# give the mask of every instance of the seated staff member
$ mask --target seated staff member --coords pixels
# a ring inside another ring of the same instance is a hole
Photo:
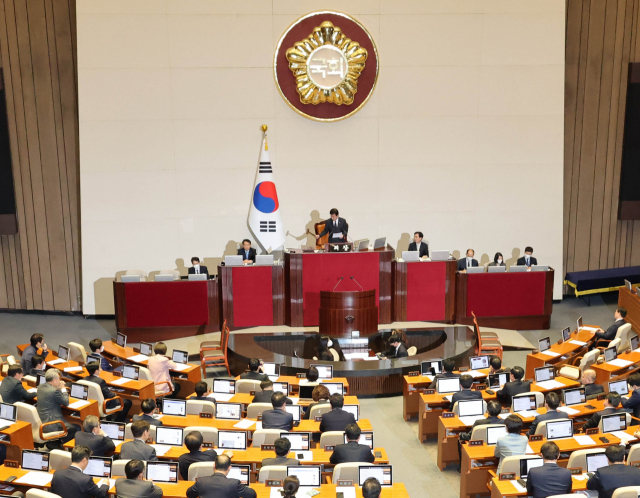
[[[179,468],[180,474],[183,480],[188,480],[188,471],[191,464],[199,462],[214,462],[217,456],[217,453],[215,449],[203,450],[202,446],[204,441],[202,433],[198,431],[191,431],[185,436],[184,443],[189,452],[179,456]],[[234,454],[230,451],[223,452],[231,458]]]
[[[408,357],[407,347],[402,343],[400,338],[397,334],[393,334],[389,337],[388,341],[391,348],[380,356],[389,359],[395,359],[399,358]]]
[[[212,399],[207,397],[210,392],[208,385],[205,381],[200,381],[195,384],[194,389],[196,396],[190,397],[190,400],[213,401]]]
[[[147,367],[156,386],[156,393],[166,393],[173,389],[172,398],[177,398],[181,388],[180,384],[173,383],[170,374],[170,369],[176,369],[176,364],[167,357],[166,358],[167,347],[164,343],[159,342],[154,345],[154,355],[148,358]]]
[[[525,265],[529,267],[533,265],[537,265],[537,259],[533,257],[532,258],[533,248],[529,246],[528,245],[525,249],[525,255],[517,260],[517,265],[521,266]]]
[[[456,402],[463,400],[475,400],[482,399],[482,391],[472,391],[471,388],[473,384],[473,377],[467,374],[463,374],[460,378],[461,391],[454,393],[451,400],[451,407],[453,407]]]
[[[104,457],[106,453],[109,453],[115,450],[115,444],[111,439],[100,427],[100,421],[98,417],[94,415],[87,415],[83,422],[83,432],[76,432],[75,443],[76,447],[81,446],[85,446],[89,448],[94,456]]]
[[[633,416],[636,418],[640,418],[640,373],[633,373],[628,379],[628,384],[631,391],[631,396],[627,399],[622,399],[622,404],[623,408],[633,410]],[[635,425],[634,422],[633,420],[632,424]]]
[[[460,377],[460,373],[454,373],[455,366],[455,362],[452,358],[448,358],[444,360],[442,364],[444,372],[436,375],[432,383],[429,387],[429,389],[437,389],[437,380],[440,378],[451,378]]]
[[[110,363],[102,355],[104,348],[102,340],[97,338],[89,342],[89,346],[92,352],[93,356],[100,356],[100,369],[107,372],[111,372],[114,370]]]
[[[200,261],[198,257],[192,257],[191,259],[192,267],[188,269],[188,274],[206,274],[208,279],[209,274],[208,269],[206,266],[200,264]]]
[[[515,414],[511,414],[506,418],[505,423],[507,430],[507,435],[498,438],[494,451],[494,456],[500,458],[498,469],[501,469],[503,459],[508,456],[523,455],[525,454],[528,441],[528,437],[520,434],[523,426],[523,422],[521,418]]]
[[[258,380],[260,381],[269,380],[268,375],[261,372],[260,360],[254,358],[249,361],[249,372],[245,372],[240,375],[240,380]]]
[[[356,423],[354,415],[351,413],[343,410],[344,403],[344,399],[342,395],[336,393],[330,396],[331,411],[323,414],[319,429],[320,429],[320,432],[335,431],[344,431],[347,425]]]
[[[43,356],[38,354],[32,356],[31,363],[32,366],[28,373],[23,372],[24,375],[28,375],[37,378],[38,375],[44,375],[46,370],[46,364]]]
[[[31,367],[31,359],[33,355],[38,354],[38,349],[42,349],[41,355],[46,359],[48,352],[48,348],[46,343],[44,343],[44,335],[37,333],[31,336],[30,341],[30,345],[27,346],[23,352],[21,358],[21,365],[23,372],[28,371]]]
[[[335,465],[344,463],[357,462],[366,462],[373,463],[375,459],[371,449],[366,445],[359,444],[359,439],[362,431],[356,423],[346,425],[345,432],[348,442],[345,444],[336,445],[334,450],[330,458],[330,463]]]
[[[126,442],[121,445],[121,459],[138,459],[146,461],[157,461],[156,451],[154,447],[145,443],[149,438],[149,432],[150,426],[148,422],[140,420],[132,422],[131,429],[134,440]]]
[[[458,450],[461,461],[461,443],[467,441],[471,440],[473,429],[477,426],[494,424],[505,425],[505,421],[499,417],[502,410],[501,404],[495,400],[490,400],[487,404],[486,418],[477,420],[473,424],[471,431],[464,433],[465,432],[459,433]]]
[[[296,466],[300,465],[299,460],[292,458],[287,458],[291,448],[291,442],[285,438],[277,438],[274,443],[274,449],[276,454],[276,458],[266,458],[262,460],[261,467],[268,466]]]
[[[318,240],[323,237],[328,233],[330,234],[329,238],[329,242],[334,243],[347,242],[348,224],[344,218],[339,218],[339,210],[333,207],[330,211],[330,219],[325,221],[325,228],[321,233],[316,235],[316,239]]]
[[[256,262],[256,254],[257,254],[255,249],[251,248],[251,241],[245,238],[242,243],[242,248],[238,250],[237,255],[243,256],[243,264],[250,264]]]
[[[507,368],[502,368],[502,363],[501,359],[497,356],[492,356],[489,363],[490,363],[489,374],[508,373],[511,371]]]
[[[422,241],[423,239],[423,232],[414,232],[414,242],[410,243],[408,250],[411,251],[419,251],[419,258],[429,257],[428,245]]]
[[[581,379],[582,384],[585,389],[585,394],[588,398],[588,396],[596,395],[600,394],[604,392],[603,386],[595,383],[596,377],[597,375],[595,371],[591,369],[588,369],[583,371]]]
[[[2,381],[0,385],[0,394],[3,402],[12,405],[17,402],[29,401],[35,398],[37,394],[36,392],[30,393],[26,391],[22,384],[23,370],[17,363],[9,366],[6,377]]]
[[[94,383],[98,385],[105,400],[110,400],[106,402],[106,406],[108,409],[112,409],[120,405],[119,401],[110,399],[115,396],[108,387],[106,381],[97,375],[96,374],[100,366],[96,360],[87,364],[85,368],[90,375],[82,380]],[[127,418],[130,409],[132,405],[132,401],[126,398],[122,398],[122,410],[114,414],[114,420],[118,422],[124,422]]]
[[[215,461],[214,468],[214,474],[211,476],[201,477],[196,481],[194,485],[187,489],[186,498],[256,498],[257,494],[256,491],[247,486],[243,485],[238,479],[232,479],[227,477],[231,467],[231,459],[226,455],[218,455]]]
[[[377,479],[373,477],[368,477],[363,484],[362,489],[363,498],[379,498],[381,494],[381,483]]]
[[[498,252],[496,253],[495,253],[493,262],[489,263],[488,266],[506,266],[502,253]]]
[[[290,431],[294,426],[293,415],[285,410],[286,400],[286,396],[280,392],[275,392],[271,397],[272,410],[266,410],[262,412],[262,429],[277,429],[285,431]]]
[[[319,404],[328,404],[331,395],[329,390],[325,385],[320,384],[315,386],[312,392],[312,398],[314,402],[309,405],[305,410],[303,416],[303,420],[308,420],[310,416],[311,409]]]
[[[67,498],[102,498],[107,496],[109,488],[109,484],[102,484],[99,488],[95,483],[93,479],[90,475],[84,474],[84,471],[88,465],[89,459],[92,455],[91,449],[83,445],[76,445],[71,452],[71,465],[67,468],[59,469],[54,472],[51,484],[51,493]]]
[[[571,494],[572,490],[572,484],[571,471],[565,468],[558,466],[557,461],[560,455],[560,450],[555,442],[550,441],[543,444],[541,448],[541,452],[543,457],[543,466],[530,469],[529,472],[526,486],[528,495],[534,498],[544,498],[555,495]]]
[[[510,404],[513,396],[524,393],[530,392],[531,381],[527,380],[523,381],[524,373],[524,368],[515,365],[510,372],[510,382],[507,382],[501,390],[497,391],[496,396],[499,401]]]
[[[163,492],[161,488],[156,485],[150,480],[144,479],[145,467],[144,462],[138,459],[131,459],[125,466],[125,472],[126,478],[119,478],[116,480],[115,487],[117,498],[163,498]]]
[[[586,430],[587,429],[598,427],[602,416],[606,415],[610,415],[616,413],[623,413],[626,411],[624,409],[620,408],[621,396],[614,392],[609,392],[604,401],[604,410],[598,412],[592,415],[592,417],[584,424],[582,428]]]
[[[80,426],[65,421],[62,412],[62,406],[69,406],[69,396],[65,388],[65,383],[61,380],[59,370],[52,368],[45,373],[45,382],[38,386],[37,391],[37,411],[42,423],[43,424],[56,421],[62,421],[66,427],[67,431],[67,435],[61,439],[47,443],[47,447],[56,449],[60,449],[63,444],[75,438],[75,433],[81,430]],[[53,424],[42,429],[44,433],[60,431],[63,429],[60,424]]]
[[[306,378],[299,381],[300,385],[304,384],[305,385],[313,385],[317,384],[319,376],[319,373],[316,367],[310,367],[307,372],[306,374]]]
[[[467,268],[472,267],[478,267],[478,260],[474,259],[475,251],[471,248],[466,251],[466,258],[458,260],[457,267],[458,271],[465,272]]]
[[[557,409],[560,404],[560,398],[558,394],[554,392],[549,392],[545,398],[545,406],[548,412],[536,416],[528,432],[529,435],[535,435],[537,427],[540,422],[559,419],[568,419],[568,415],[566,413],[557,411]]]
[[[273,382],[270,380],[265,380],[260,383],[261,391],[256,393],[251,403],[271,403],[271,398],[274,393],[273,388]],[[287,405],[292,405],[293,401],[287,397],[286,402]]]
[[[624,446],[616,445],[610,445],[605,450],[605,455],[609,463],[609,466],[600,467],[589,479],[587,483],[587,490],[598,491],[598,498],[611,498],[615,490],[621,487],[636,486],[640,486],[640,469],[634,466],[625,465],[626,452]]]
[[[155,412],[157,407],[155,399],[149,398],[143,400],[141,404],[142,415],[138,414],[133,415],[132,420],[134,422],[140,420],[148,422],[151,425],[160,426],[164,425],[163,424],[162,420],[154,418],[153,415]]]

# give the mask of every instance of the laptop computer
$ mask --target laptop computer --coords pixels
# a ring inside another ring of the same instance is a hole
[[[509,267],[509,272],[526,272],[528,271],[528,267],[525,265],[513,265]]]
[[[554,379],[555,377],[554,367],[550,366],[549,367],[545,366],[546,367],[542,367],[534,369],[535,381],[538,382],[542,382]]]
[[[357,250],[360,251],[364,251],[368,249],[370,241],[369,239],[364,239],[358,242]]]
[[[605,349],[604,354],[604,360],[605,362],[609,362],[615,360],[617,357],[617,348],[616,346]]]
[[[323,382],[322,385],[328,388],[331,395],[336,394],[344,395],[344,387],[343,383],[337,382]]]
[[[153,353],[154,344],[145,342],[140,342],[140,354],[142,354],[146,356],[151,356]]]
[[[547,421],[546,428],[546,437],[548,441],[553,440],[569,438],[573,438],[573,420],[569,419],[567,420]]]
[[[546,337],[538,340],[539,346],[539,352],[543,352],[549,349],[550,349],[551,345],[550,338]]]
[[[227,476],[228,479],[236,479],[240,481],[240,483],[246,486],[249,486],[250,482],[249,483],[250,477],[251,465],[239,465],[234,463],[231,467],[229,472]]]
[[[438,378],[437,381],[437,393],[453,393],[461,391],[460,384],[460,378]]]
[[[507,431],[506,426],[501,426],[497,427],[487,427],[487,445],[495,445],[498,439],[506,435]]]
[[[213,386],[213,393],[226,394],[235,394],[235,387],[236,381],[234,380],[214,379]]]
[[[626,413],[613,413],[615,414],[601,416],[602,432],[606,433],[618,431],[625,431],[627,428],[626,417]]]
[[[482,369],[489,368],[489,356],[484,355],[486,356],[481,356],[471,357],[470,360],[470,369],[473,370],[477,370]]]
[[[628,384],[627,380],[621,380],[619,381],[608,382],[608,392],[614,392],[621,395],[621,396],[629,394]]]
[[[525,396],[514,396],[512,399],[512,410],[514,413],[519,412],[533,410],[537,409],[536,402],[536,395],[527,395]]]
[[[431,253],[430,257],[431,261],[447,261],[449,258],[449,254],[450,254],[448,250],[432,250]]]
[[[226,255],[225,258],[224,263],[225,261],[225,266],[242,266],[243,264],[243,257],[240,255]]]
[[[483,266],[480,266],[476,267],[470,267],[466,268],[467,273],[470,274],[476,274],[483,273],[485,272],[485,268]]]
[[[571,337],[571,332],[570,327],[567,327],[563,329],[561,333],[562,335],[563,342],[567,342],[570,341]]]
[[[156,426],[156,443],[174,446],[183,446],[183,428]]]
[[[163,415],[180,416],[186,416],[186,400],[180,400],[166,399],[166,398],[162,400],[162,411]]]
[[[155,281],[160,282],[172,281],[174,280],[174,276],[171,274],[157,274],[155,277]]]
[[[295,476],[298,478],[300,487],[319,487],[321,483],[321,466],[303,465],[305,466],[287,466],[287,476]],[[299,492],[300,497],[305,494]]]
[[[269,266],[273,266],[274,264],[274,257],[271,253],[271,255],[256,255],[256,265]]]
[[[482,416],[484,413],[484,403],[482,399],[478,399],[476,400],[462,400],[458,401],[458,417]]]
[[[140,275],[122,275],[121,278],[121,282],[126,283],[136,282],[140,282],[142,280],[141,279]]]
[[[285,403],[285,411],[292,414],[293,416],[293,421],[298,423],[301,419],[302,415],[302,407],[299,405],[286,405]]]
[[[420,363],[421,368],[421,372],[422,376],[429,375],[435,376],[437,374],[442,372],[442,364],[443,360],[433,360],[429,361],[424,361]]]
[[[149,461],[146,464],[146,479],[156,482],[169,483],[176,483],[178,480],[178,463],[153,462]]]
[[[133,380],[139,380],[139,368],[138,366],[130,365],[124,365],[122,371],[122,377],[127,378]]]
[[[584,387],[579,388],[563,390],[564,404],[567,406],[584,403],[586,402],[586,391]]]
[[[176,363],[180,363],[185,364],[188,362],[188,357],[189,355],[187,351],[178,350],[174,349],[172,353],[172,361]]]
[[[309,400],[313,399],[312,396],[313,389],[315,388],[315,385],[307,386],[309,385],[300,385],[299,388],[299,399],[302,400]]]
[[[47,472],[49,471],[49,453],[35,450],[30,450],[22,449],[22,469]]]
[[[507,269],[506,266],[488,266],[487,269],[488,273],[499,273],[506,272]]]
[[[88,400],[88,386],[83,385],[75,383],[70,385],[70,396],[77,399],[82,400]]]
[[[83,473],[90,476],[100,478],[111,478],[112,462],[112,458],[102,457],[92,457],[94,456],[88,458],[88,464]]]
[[[531,268],[533,272],[538,272],[547,271],[549,270],[549,266],[547,265],[533,265]]]
[[[631,349],[634,350],[638,349],[638,348],[640,344],[640,337],[637,335],[631,337],[630,340]]]
[[[208,275],[206,274],[189,274],[188,276],[188,280],[191,281],[206,281],[208,277]]]
[[[489,389],[498,389],[500,388],[509,381],[509,373],[500,373],[498,374],[489,374]]]
[[[379,238],[375,239],[374,246],[374,250],[384,248],[386,244],[386,237],[381,237],[383,238]]]
[[[419,252],[417,251],[402,251],[402,259],[406,262],[415,262],[419,261]]]
[[[273,376],[279,376],[280,374],[280,364],[271,362],[264,362],[262,365],[262,369],[264,373],[270,377]]]
[[[0,431],[10,426],[16,422],[17,418],[17,407],[13,405],[5,403],[0,403]]]
[[[319,364],[311,364],[310,367],[315,367],[318,371],[318,379],[332,379],[333,377],[333,366],[331,365]]]
[[[345,404],[342,409],[345,411],[353,414],[356,421],[357,423],[359,419],[359,405],[350,405]]]
[[[520,478],[518,481],[522,486],[526,487],[526,481],[528,477],[529,472],[532,468],[539,467],[543,466],[544,462],[544,458],[521,458],[520,461]]]
[[[116,344],[121,347],[125,348],[127,343],[127,336],[123,334],[118,332],[116,336]]]
[[[240,420],[242,413],[242,405],[239,403],[224,403],[218,402],[215,404],[216,410],[216,419],[236,420]]]
[[[594,453],[586,455],[587,473],[593,475],[598,469],[602,467],[609,466],[609,463],[603,450],[601,453]]]
[[[280,438],[286,439],[290,441],[291,445],[291,450],[296,451],[306,451],[310,450],[310,445],[312,440],[310,432],[280,432]]]
[[[281,392],[286,395],[290,394],[289,393],[289,383],[287,382],[273,382],[273,391],[276,392]]]
[[[370,466],[359,466],[359,486],[363,486],[365,481],[369,478],[375,478],[379,482],[381,486],[393,486],[392,471],[392,465],[372,465]]]
[[[247,449],[247,432],[241,431],[228,431],[218,430],[218,448],[230,449],[245,450]]]
[[[125,422],[113,422],[101,421],[100,427],[107,435],[111,439],[115,441],[124,441],[125,437]]]
[[[68,360],[69,350],[69,348],[64,346],[60,345],[58,349],[58,358],[62,359],[66,361]]]

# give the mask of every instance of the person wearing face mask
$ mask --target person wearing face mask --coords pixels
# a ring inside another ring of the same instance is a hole
[[[458,260],[458,271],[466,271],[467,268],[472,267],[478,267],[478,261],[474,257],[475,251],[472,249],[468,249],[466,253],[466,258]]]
[[[533,250],[533,248],[529,246],[528,245],[525,249],[525,256],[518,259],[517,261],[517,265],[522,266],[526,265],[526,266],[530,267],[533,265],[537,265],[537,259],[532,256]]]
[[[97,338],[89,342],[89,346],[92,351],[92,355],[95,359],[95,360],[100,362],[100,370],[108,372],[112,372],[114,369],[108,361],[108,360],[101,355],[104,350],[103,343],[101,339]]]
[[[497,252],[494,257],[494,261],[488,264],[488,266],[506,266],[504,262],[503,256],[501,252]]]
[[[192,266],[193,267],[188,269],[188,274],[206,274],[208,279],[209,272],[208,274],[208,268],[205,266],[200,264],[200,261],[198,257],[192,257],[191,260]]]

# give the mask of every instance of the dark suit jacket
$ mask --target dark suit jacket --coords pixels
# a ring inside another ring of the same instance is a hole
[[[238,249],[237,255],[241,255],[243,257],[243,261],[248,259],[255,263],[256,259],[256,253],[257,255],[256,249],[252,248],[249,249],[249,256],[248,258],[244,250],[245,249],[242,248]]]
[[[31,358],[37,353],[37,348],[31,345],[28,345],[23,352],[21,359],[21,366],[24,373],[30,370],[32,366]],[[46,359],[49,352],[44,350],[41,355]]]
[[[459,259],[457,263],[457,267],[458,271],[461,271],[466,270],[467,266],[466,261],[466,257],[462,257],[464,258]],[[476,267],[478,266],[478,262],[476,259],[472,259],[472,267]]]
[[[457,401],[466,400],[475,400],[482,399],[482,395],[481,391],[472,391],[469,389],[465,389],[453,394],[451,402],[451,408]]]
[[[351,441],[346,444],[336,445],[336,446],[330,458],[330,463],[335,464],[354,462],[365,462],[374,463],[375,458],[371,450],[368,446],[359,444],[358,442]]]
[[[604,393],[604,389],[602,385],[594,384],[587,384],[583,387],[585,387],[585,396],[590,396],[592,395]]]
[[[271,397],[275,391],[272,390],[268,390],[264,391],[257,391],[251,403],[271,403]],[[291,399],[287,397],[286,402],[287,405],[292,405],[293,403]]]
[[[517,260],[517,265],[525,265],[526,263],[526,258],[524,257],[522,257]],[[537,265],[537,260],[535,257],[531,256],[530,259],[530,265]]]
[[[18,402],[28,401],[33,399],[37,396],[37,392],[29,393],[27,392],[20,381],[14,377],[6,376],[0,385],[0,394],[4,403],[11,404]]]
[[[500,424],[504,425],[506,421],[498,417],[486,417],[488,418],[477,420],[475,421],[472,427],[474,427],[484,425],[496,424]]]
[[[616,320],[604,333],[596,332],[595,337],[599,339],[612,340],[614,339],[616,335],[619,328],[626,323],[623,318],[620,320]]]
[[[134,479],[128,479],[124,478],[118,478],[115,485],[117,498],[160,498],[163,496],[163,492],[161,488],[149,481]]]
[[[106,452],[107,453],[111,452],[115,450],[115,443],[107,436],[102,436],[102,435],[78,431],[75,435],[75,446],[81,445],[89,447],[92,451],[92,455],[95,456],[104,457]]]
[[[598,427],[600,420],[603,415],[611,415],[617,413],[623,413],[626,411],[621,408],[615,409],[610,407],[603,410],[592,415],[592,417],[584,424],[583,429],[586,429]]]
[[[212,466],[213,468],[213,463],[218,453],[213,449],[205,451],[199,451],[191,452],[183,454],[179,457],[179,468],[180,474],[183,480],[188,480],[188,472],[189,468],[192,463],[203,462],[212,462]]]
[[[139,439],[133,439],[135,440],[126,442],[121,445],[121,459],[136,459],[146,461],[157,461],[157,458],[155,448]]]
[[[285,457],[278,457],[274,458],[268,458],[262,460],[261,467],[268,466],[299,466],[300,464],[299,460]]]
[[[83,473],[78,467],[69,466],[68,468],[55,471],[51,484],[51,492],[58,495],[67,498],[83,498],[92,497],[101,498],[106,497],[109,489],[109,485],[103,484],[100,488],[95,484],[92,477]]]
[[[422,240],[420,247],[419,256],[420,258],[425,256],[429,257],[428,245],[423,241]],[[411,242],[408,249],[410,251],[416,251],[417,249],[417,245],[415,242]]]
[[[347,425],[351,423],[356,423],[354,415],[349,412],[347,412],[340,408],[335,408],[329,412],[322,415],[322,419],[320,425],[320,432],[335,431],[344,431]]]
[[[569,494],[572,492],[572,486],[571,471],[565,468],[560,467],[554,463],[545,463],[543,466],[531,469],[529,472],[527,482],[527,493],[534,498],[545,498],[552,495]]]
[[[199,270],[200,274],[205,274],[209,275],[208,269],[206,266],[202,265],[201,264]],[[190,267],[189,269],[188,267],[188,274],[195,274],[195,269],[194,267]]]
[[[328,233],[343,233],[343,239],[335,238],[331,236],[329,238],[329,242],[347,242],[348,224],[345,219],[338,217],[337,222],[337,228],[334,226],[334,222],[331,218],[325,221],[325,227],[323,231],[319,234],[321,238]]]
[[[599,468],[587,482],[587,489],[590,490],[598,491],[599,498],[611,498],[615,490],[620,487],[635,486],[640,486],[640,469],[636,467],[620,464],[616,464]]]
[[[531,381],[526,380],[524,381],[513,381],[507,382],[501,390],[497,391],[496,395],[499,400],[511,403],[511,398],[516,395],[525,393],[530,391]]]
[[[400,343],[397,349],[393,347],[391,347],[391,349],[384,353],[385,357],[390,359],[408,357],[408,354],[406,346],[402,343]]]
[[[262,381],[269,380],[268,375],[257,372],[249,371],[250,372],[245,372],[240,375],[240,379],[243,380],[257,380]]]
[[[293,427],[293,415],[281,409],[274,409],[270,410],[266,410],[262,412],[262,429],[279,429],[285,431],[290,431]]]
[[[213,474],[215,475],[199,478],[195,484],[188,489],[186,494],[187,498],[256,498],[256,491],[247,486],[242,485],[239,480],[227,478],[224,474],[218,473]]]
[[[629,399],[622,398],[622,404],[623,408],[633,410],[633,416],[636,418],[640,418],[640,390],[634,390],[631,395]]]
[[[544,414],[537,415],[532,423],[531,427],[529,430],[528,434],[531,435],[535,434],[536,429],[539,423],[544,421],[560,419],[567,419],[569,418],[567,414],[563,412],[559,412],[555,410],[550,410]]]
[[[459,373],[448,372],[445,372],[438,374],[435,376],[433,381],[429,387],[429,389],[436,389],[437,387],[437,380],[440,378],[453,378],[460,377]]]
[[[81,380],[88,381],[99,385],[103,396],[105,400],[114,397],[114,394],[110,390],[105,380],[100,377],[96,375],[91,375]]]
[[[132,420],[134,422],[138,420],[143,420],[147,421],[150,425],[160,426],[164,426],[162,420],[160,420],[156,419],[149,415],[145,414],[137,414],[133,415]]]

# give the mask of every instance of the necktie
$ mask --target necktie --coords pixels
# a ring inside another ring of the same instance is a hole
[[[199,268],[196,268],[195,273],[198,274],[199,274]]]
[[[529,266],[530,266],[530,260],[528,256],[526,259],[526,265]]]

